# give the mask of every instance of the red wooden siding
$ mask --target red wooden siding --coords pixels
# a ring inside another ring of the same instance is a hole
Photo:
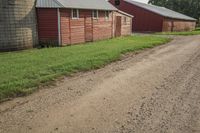
[[[162,31],[163,17],[148,11],[136,6],[126,2],[122,0],[120,0],[120,4],[121,3],[119,6],[115,6],[119,9],[125,12],[134,16],[132,25],[133,31],[151,31],[159,32]],[[110,0],[110,3],[114,5],[115,5],[115,0]]]
[[[46,42],[46,41],[54,43],[56,42],[57,44],[58,40],[58,24],[57,17],[58,19],[57,13],[57,9],[37,9],[37,13],[38,29],[38,35],[40,42]]]
[[[157,14],[135,5],[127,2],[123,0],[120,0],[120,5],[119,5],[115,7],[125,12],[134,16],[132,25],[133,31],[142,32],[153,32],[172,31],[185,31],[192,30],[194,29],[196,24],[195,23],[194,21],[189,21],[173,19],[169,19]],[[115,6],[115,0],[109,0],[109,2]],[[172,23],[173,21],[173,25]]]

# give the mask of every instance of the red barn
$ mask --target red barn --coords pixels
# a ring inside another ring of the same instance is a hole
[[[40,43],[51,43],[55,44],[56,43],[61,46],[73,44],[86,42],[98,40],[111,38],[116,36],[127,35],[132,34],[132,16],[126,13],[119,11],[112,5],[108,2],[104,0],[37,0],[36,8],[37,8],[38,33]]]
[[[110,0],[110,3],[120,10],[121,10],[134,16],[132,29],[133,31],[142,32],[158,32],[177,31],[189,31],[195,29],[196,23],[196,19],[190,17],[168,9],[163,7],[156,6],[143,3],[136,2],[132,0]]]

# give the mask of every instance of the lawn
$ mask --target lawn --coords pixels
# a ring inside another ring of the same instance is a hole
[[[151,48],[158,45],[168,42],[171,39],[161,37],[149,36],[130,36],[126,37],[123,37],[107,40],[89,43],[82,45],[78,45],[66,47],[60,47],[40,49],[24,50],[26,51],[4,53],[0,53],[0,63],[1,61],[0,70],[0,100],[4,100],[8,98],[27,95],[37,89],[40,84],[46,83],[62,75],[69,75],[81,71],[86,71],[99,68],[107,64],[120,58],[121,54],[133,51],[140,50],[147,48]]]
[[[193,35],[200,35],[200,28],[196,28],[194,31],[182,32],[167,32],[157,33],[155,34],[164,35],[180,35],[184,36]]]

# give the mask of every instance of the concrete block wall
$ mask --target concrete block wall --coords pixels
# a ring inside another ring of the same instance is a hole
[[[196,26],[196,22],[194,21],[188,21],[180,20],[168,19],[164,19],[163,24],[163,32],[170,32],[172,31],[177,32],[186,31],[190,31],[194,30]]]
[[[38,44],[37,33],[36,17],[35,4],[35,0],[0,0],[0,51],[8,51],[25,49],[34,47]]]

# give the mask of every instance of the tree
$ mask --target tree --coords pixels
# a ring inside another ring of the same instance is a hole
[[[200,0],[149,0],[149,4],[151,4],[165,7],[178,12],[182,13],[195,18],[199,20],[200,20]]]

